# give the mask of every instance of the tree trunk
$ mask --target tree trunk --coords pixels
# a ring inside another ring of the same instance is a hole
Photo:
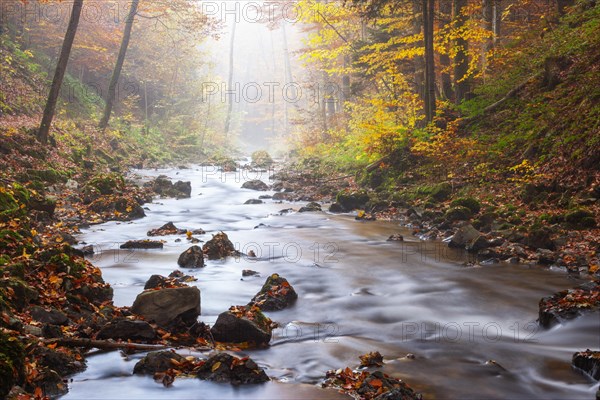
[[[433,38],[434,30],[434,14],[435,0],[422,0],[424,29],[425,61],[425,106],[426,122],[431,122],[435,116],[436,108],[435,66]]]
[[[425,99],[424,80],[425,68],[424,57],[418,56],[413,57],[413,80],[414,90],[423,101]],[[423,25],[423,14],[420,1],[413,1],[413,34],[417,35],[421,34]],[[423,43],[421,42],[415,44],[418,47],[424,47]]]
[[[42,121],[38,133],[38,138],[43,144],[47,144],[50,128],[54,115],[57,102],[64,77],[67,67],[72,47],[76,34],[83,6],[83,0],[74,0],[72,11],[59,58],[43,115]]]
[[[237,22],[234,19],[232,26],[230,42],[229,61],[229,68],[228,83],[227,92],[232,91],[234,66],[233,64],[234,60],[234,54],[235,34]],[[232,112],[233,108],[233,103],[231,93],[227,93],[228,97],[228,107],[225,124],[224,131],[226,139],[230,130]]]
[[[501,33],[502,9],[502,3],[501,5],[502,0],[494,0],[493,7],[493,15],[492,30],[494,35],[493,38],[493,45],[496,46],[500,38]]]
[[[454,62],[455,66],[454,71],[455,98],[457,103],[461,102],[469,91],[469,84],[467,76],[469,68],[468,51],[468,41],[461,37],[458,37],[455,43],[457,50]],[[454,18],[456,21],[456,28],[459,29],[464,26],[466,17],[462,12],[463,8],[467,5],[467,0],[454,0]]]
[[[105,108],[103,116],[99,124],[99,129],[104,130],[108,125],[114,103],[116,94],[116,90],[126,55],[129,43],[134,20],[138,8],[139,0],[133,0],[131,4],[130,11],[126,21],[124,32],[117,60],[109,85]]]
[[[450,56],[446,53],[440,55],[440,65],[442,70],[441,77],[441,91],[442,97],[446,99],[452,99],[453,97],[452,82],[450,73],[451,67]],[[439,5],[440,19],[440,27],[443,28],[447,26],[451,22],[452,10],[452,4],[448,1],[441,1]]]
[[[285,74],[286,85],[292,83],[292,75],[290,58],[287,38],[286,27],[285,28],[286,22],[285,20],[281,22],[283,45],[284,60]],[[284,98],[284,131],[287,137],[289,133],[289,103]],[[294,90],[293,98],[296,98],[297,93],[295,93],[295,88]]]

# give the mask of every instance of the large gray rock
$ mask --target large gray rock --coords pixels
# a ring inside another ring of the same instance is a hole
[[[204,267],[204,254],[202,250],[199,246],[195,245],[189,248],[180,255],[178,259],[178,265],[183,268],[195,268]]]
[[[185,324],[191,324],[195,322],[201,311],[200,300],[200,290],[196,287],[181,287],[179,288],[167,288],[158,290],[146,291],[138,295],[133,304],[131,311],[136,314],[142,316],[149,321],[154,321],[158,324],[164,326],[180,318]]]
[[[472,243],[476,243],[481,235],[481,233],[474,228],[471,224],[466,224],[460,228],[452,237],[449,243],[450,247],[464,248],[468,247]]]
[[[222,342],[238,343],[249,342],[257,345],[268,344],[271,338],[271,332],[269,328],[259,326],[259,320],[265,316],[261,316],[252,320],[246,318],[235,314],[231,311],[227,311],[220,314],[216,322],[211,329],[211,333],[215,340]]]

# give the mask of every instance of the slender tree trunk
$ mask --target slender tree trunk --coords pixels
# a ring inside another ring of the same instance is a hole
[[[494,34],[493,41],[493,45],[496,46],[500,38],[501,33],[501,29],[502,13],[503,12],[502,5],[502,0],[494,0],[493,9],[493,24],[492,29]]]
[[[292,77],[291,64],[288,45],[286,29],[286,21],[282,21],[281,25],[283,42],[284,61],[286,85],[292,83]],[[289,103],[284,98],[284,131],[287,137],[289,133]],[[297,93],[293,93],[293,98],[296,98]],[[295,86],[291,87],[295,90]]]
[[[435,116],[436,108],[435,64],[433,40],[434,28],[434,20],[435,0],[422,0],[423,10],[424,32],[425,56],[425,106],[426,122],[431,122]]]
[[[425,99],[424,80],[425,68],[424,57],[418,56],[413,57],[413,80],[414,90],[423,101]],[[421,34],[423,26],[423,14],[421,4],[419,1],[413,1],[413,34],[417,35]],[[423,42],[420,42],[415,45],[419,47],[424,47]]]
[[[107,127],[111,116],[116,94],[116,90],[126,55],[129,43],[134,20],[138,8],[139,0],[133,0],[131,4],[130,11],[126,21],[124,32],[117,60],[109,85],[107,98],[103,116],[99,124],[99,128],[103,130]]]
[[[234,59],[234,53],[235,35],[237,23],[234,19],[232,26],[230,42],[229,61],[229,66],[228,85],[227,90],[232,92],[234,65],[233,66]],[[228,108],[226,118],[224,131],[226,139],[228,135],[230,130],[232,112],[233,108],[233,103],[231,93],[228,93]]]
[[[76,34],[80,18],[83,5],[83,0],[74,0],[69,23],[65,36],[53,79],[48,98],[43,115],[42,121],[38,133],[38,138],[43,144],[47,144],[48,140],[49,132],[54,115],[58,98],[68,63],[72,47]]]
[[[457,53],[454,60],[454,75],[455,97],[456,102],[459,103],[464,99],[465,94],[469,92],[469,83],[467,77],[469,67],[468,52],[468,41],[461,37],[458,37],[455,43],[457,49]],[[467,0],[454,0],[454,18],[457,22],[455,23],[458,30],[465,24],[466,17],[462,12],[463,8],[467,5]]]
[[[440,54],[440,65],[442,70],[441,77],[441,81],[442,97],[446,99],[452,99],[454,95],[453,95],[451,75],[450,73],[451,65],[450,56],[446,53],[444,54]],[[442,28],[447,26],[451,22],[452,12],[452,4],[448,1],[440,1],[439,5],[440,17],[440,25]]]

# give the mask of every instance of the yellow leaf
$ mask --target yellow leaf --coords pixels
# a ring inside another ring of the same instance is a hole
[[[217,362],[212,366],[211,371],[214,372],[221,366],[221,362]]]

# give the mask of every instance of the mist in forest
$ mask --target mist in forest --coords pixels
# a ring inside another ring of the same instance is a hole
[[[244,153],[259,149],[271,149],[278,152],[284,148],[286,139],[290,132],[290,121],[293,110],[298,107],[302,100],[300,65],[295,53],[299,50],[302,43],[302,34],[298,29],[292,9],[281,9],[284,3],[271,2],[265,3],[245,1],[234,2],[202,2],[203,12],[208,16],[217,20],[221,28],[220,35],[204,43],[212,59],[210,64],[214,67],[213,75],[216,79],[205,82],[203,101],[220,103],[226,110],[224,135],[231,135]]]

